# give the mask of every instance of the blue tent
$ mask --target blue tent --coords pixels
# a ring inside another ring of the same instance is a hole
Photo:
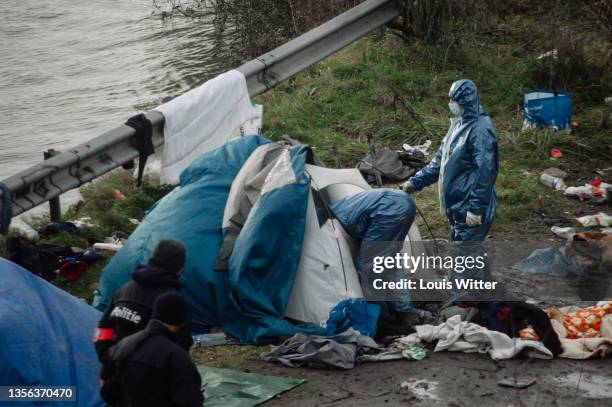
[[[105,406],[98,393],[98,374],[100,367],[92,342],[92,334],[101,314],[84,302],[57,288],[10,261],[0,258],[0,386],[76,386],[77,406]],[[52,406],[75,405],[75,402],[22,402],[15,405],[47,405]]]
[[[101,310],[106,308],[116,290],[130,279],[135,266],[146,261],[160,239],[174,239],[179,241],[186,247],[187,257],[182,280],[184,286],[183,293],[191,304],[194,331],[207,333],[213,326],[222,326],[227,333],[247,343],[265,343],[275,338],[301,332],[323,333],[320,327],[306,324],[295,326],[285,320],[284,313],[298,268],[303,239],[310,180],[304,171],[308,151],[305,146],[291,147],[285,170],[277,173],[291,176],[287,179],[279,178],[276,187],[264,193],[251,211],[249,218],[236,242],[230,261],[230,269],[222,272],[213,270],[223,237],[222,220],[232,182],[253,151],[269,141],[261,136],[250,136],[237,139],[213,151],[204,154],[192,163],[180,176],[180,186],[153,206],[145,218],[104,270],[94,305]]]

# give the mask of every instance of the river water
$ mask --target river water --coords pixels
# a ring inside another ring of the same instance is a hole
[[[62,150],[81,143],[121,124],[131,115],[158,106],[167,96],[175,96],[238,64],[229,51],[230,37],[216,33],[209,18],[198,19],[176,18],[162,20],[155,11],[151,0],[105,0],[85,1],[63,0],[1,0],[0,5],[0,120],[0,180],[41,161],[43,151],[50,148]]]

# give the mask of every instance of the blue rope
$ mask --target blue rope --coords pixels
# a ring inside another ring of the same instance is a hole
[[[3,195],[2,204],[2,208],[0,214],[0,234],[6,235],[8,232],[12,217],[13,212],[12,209],[12,193],[8,186],[2,182],[0,182],[0,192],[1,190]]]

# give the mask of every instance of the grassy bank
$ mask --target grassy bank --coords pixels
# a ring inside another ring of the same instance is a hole
[[[406,44],[395,36],[387,35],[383,41],[364,39],[258,98],[265,105],[264,133],[274,139],[286,134],[300,141],[313,145],[328,165],[333,164],[332,147],[336,147],[343,166],[355,166],[367,151],[366,134],[373,134],[378,144],[398,149],[403,143],[416,144],[431,138],[434,144],[430,158],[448,129],[447,93],[451,83],[459,78],[470,78],[476,82],[481,93],[481,103],[490,115],[497,131],[500,149],[500,172],[497,182],[499,208],[492,232],[494,236],[512,236],[518,233],[544,235],[549,228],[537,220],[542,216],[567,217],[581,211],[591,212],[596,209],[571,200],[538,183],[541,170],[554,166],[569,172],[569,185],[581,184],[594,178],[593,170],[610,166],[612,150],[612,131],[602,127],[602,122],[612,110],[612,106],[581,93],[575,95],[574,118],[580,126],[570,134],[545,130],[521,132],[522,118],[517,115],[524,91],[536,85],[541,68],[536,51],[525,51],[521,42],[513,38],[463,38],[461,48],[454,43],[442,45]],[[445,219],[438,213],[437,193],[433,187],[414,195],[438,236],[447,237],[448,229]],[[563,152],[562,159],[554,161],[549,158],[549,149],[558,146]],[[405,101],[410,109],[404,109],[401,100]]]

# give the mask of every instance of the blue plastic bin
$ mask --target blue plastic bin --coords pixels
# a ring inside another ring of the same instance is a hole
[[[530,128],[551,127],[558,130],[570,129],[572,110],[572,94],[567,92],[557,92],[553,90],[545,89],[536,89],[528,92],[524,94],[524,118],[523,129]]]

